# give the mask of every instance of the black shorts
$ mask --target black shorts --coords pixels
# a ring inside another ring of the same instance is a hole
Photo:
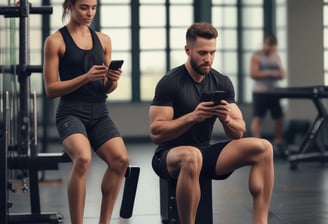
[[[283,113],[279,98],[270,96],[266,96],[258,94],[255,93],[257,92],[253,92],[253,115],[256,116],[263,118],[268,110],[269,110],[273,119],[277,119],[283,116]]]
[[[220,142],[204,147],[199,148],[202,154],[203,162],[202,168],[201,170],[200,177],[205,178],[217,180],[222,180],[228,178],[232,173],[228,173],[224,175],[216,175],[216,171],[215,170],[217,161],[222,150],[230,141],[223,141],[225,142]],[[167,167],[166,160],[168,152],[172,149],[165,149],[155,153],[152,160],[152,165],[153,169],[158,176],[162,178],[168,179],[172,179],[167,169]]]
[[[57,109],[56,118],[56,124],[57,128],[61,141],[63,141],[67,137],[73,134],[80,133],[84,135],[89,139],[91,146],[95,151],[103,144],[107,141],[115,137],[119,137],[120,134],[112,120],[110,119],[107,108],[106,103],[97,103],[75,102],[68,102],[60,101]]]

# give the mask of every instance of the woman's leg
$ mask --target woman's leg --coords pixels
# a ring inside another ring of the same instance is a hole
[[[84,135],[80,134],[73,134],[65,139],[63,143],[66,151],[70,157],[73,163],[71,171],[68,182],[68,198],[70,214],[72,224],[82,224],[83,222],[84,207],[85,203],[86,185],[86,180],[92,157],[90,144],[88,139]]]
[[[106,224],[110,223],[111,218],[115,202],[119,193],[123,178],[127,168],[129,162],[128,159],[128,155],[123,141],[121,137],[116,137],[111,139],[102,145],[96,152],[108,165],[103,178],[101,187],[102,193],[102,197],[100,217],[99,224]]]

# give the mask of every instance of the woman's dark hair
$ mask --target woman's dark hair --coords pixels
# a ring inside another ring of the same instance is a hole
[[[70,4],[75,5],[75,4],[77,0],[64,0],[64,2],[62,6],[63,6],[62,21],[64,21],[67,15],[68,16],[70,14],[70,10],[69,8]]]
[[[186,34],[186,39],[187,43],[191,41],[192,42],[196,41],[197,37],[201,37],[203,38],[210,39],[217,38],[218,34],[218,33],[215,27],[214,28],[211,24],[204,22],[199,22],[195,23],[188,28]]]

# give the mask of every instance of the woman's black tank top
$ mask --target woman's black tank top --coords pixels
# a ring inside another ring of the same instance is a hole
[[[60,58],[59,65],[59,72],[60,80],[63,81],[72,79],[88,72],[90,68],[94,65],[102,65],[104,62],[104,51],[96,32],[89,28],[90,32],[92,36],[92,48],[89,50],[80,49],[75,43],[68,30],[66,25],[59,30],[63,37],[65,44],[65,51],[64,55]],[[104,102],[107,97],[106,93],[105,93],[103,80],[96,81],[90,82],[71,93],[67,95],[61,97],[62,100],[67,101],[97,102]]]

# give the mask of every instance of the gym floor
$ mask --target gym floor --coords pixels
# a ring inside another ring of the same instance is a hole
[[[270,211],[269,224],[321,224],[328,223],[328,167],[317,162],[305,163],[299,163],[297,171],[289,169],[289,162],[278,157],[275,161],[275,184]],[[119,213],[122,191],[116,204],[111,224],[160,224],[159,180],[151,168],[150,161],[155,147],[152,143],[134,144],[128,143],[127,147],[130,158],[130,165],[140,166],[140,175],[133,213],[131,219],[120,219]],[[252,200],[248,190],[248,179],[249,167],[244,167],[234,172],[226,181],[213,181],[213,202],[214,224],[229,224],[252,223]],[[65,224],[70,224],[66,195],[66,185],[71,163],[61,163],[59,170],[51,171],[45,171],[44,181],[40,182],[41,212],[58,212],[63,216]],[[101,196],[100,189],[100,182],[106,165],[95,155],[91,169],[88,177],[85,213],[85,224],[96,224],[98,220]],[[29,194],[20,190],[21,182],[14,182],[17,192],[9,194],[10,200],[14,203],[9,213],[25,213],[30,211]],[[60,146],[54,146],[55,151],[60,151]]]

